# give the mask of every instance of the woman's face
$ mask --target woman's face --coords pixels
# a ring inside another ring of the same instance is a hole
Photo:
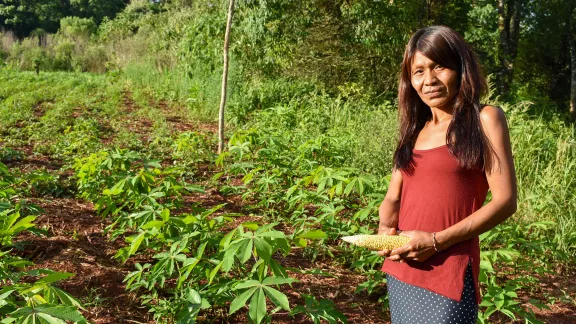
[[[432,108],[442,108],[451,103],[458,90],[458,75],[457,71],[444,67],[431,60],[418,51],[414,55],[411,67],[411,84],[425,104]]]

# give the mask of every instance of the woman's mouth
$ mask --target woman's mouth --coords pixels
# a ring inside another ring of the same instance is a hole
[[[424,94],[431,98],[433,98],[441,96],[442,92],[439,88],[438,90],[434,90],[426,92]]]

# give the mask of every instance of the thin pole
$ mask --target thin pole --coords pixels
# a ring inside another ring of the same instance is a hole
[[[219,133],[218,154],[222,153],[224,145],[224,113],[226,101],[227,84],[228,72],[228,57],[229,41],[231,29],[233,12],[235,0],[230,0],[229,5],[228,15],[225,35],[223,55],[224,57],[224,62],[222,80],[222,84],[221,99],[219,111]]]

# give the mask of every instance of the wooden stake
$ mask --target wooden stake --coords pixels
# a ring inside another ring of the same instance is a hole
[[[227,84],[228,70],[228,59],[229,41],[231,29],[232,19],[235,0],[230,0],[228,14],[225,36],[223,53],[224,59],[222,82],[221,101],[219,111],[219,133],[218,154],[221,154],[223,152],[224,144],[224,114],[226,99]]]

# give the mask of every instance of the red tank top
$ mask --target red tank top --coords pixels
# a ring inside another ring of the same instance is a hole
[[[459,166],[457,159],[450,152],[448,145],[426,150],[413,150],[414,170],[409,174],[402,169],[402,186],[398,229],[403,230],[419,230],[429,232],[439,232],[459,222],[483,206],[489,186],[484,172],[479,170],[467,170]],[[406,283],[427,289],[459,302],[464,288],[465,273],[469,260],[472,265],[473,275],[476,291],[476,302],[480,303],[478,284],[480,257],[479,238],[475,238],[458,243],[435,254],[423,262],[410,261],[403,263],[385,260],[382,270]]]

